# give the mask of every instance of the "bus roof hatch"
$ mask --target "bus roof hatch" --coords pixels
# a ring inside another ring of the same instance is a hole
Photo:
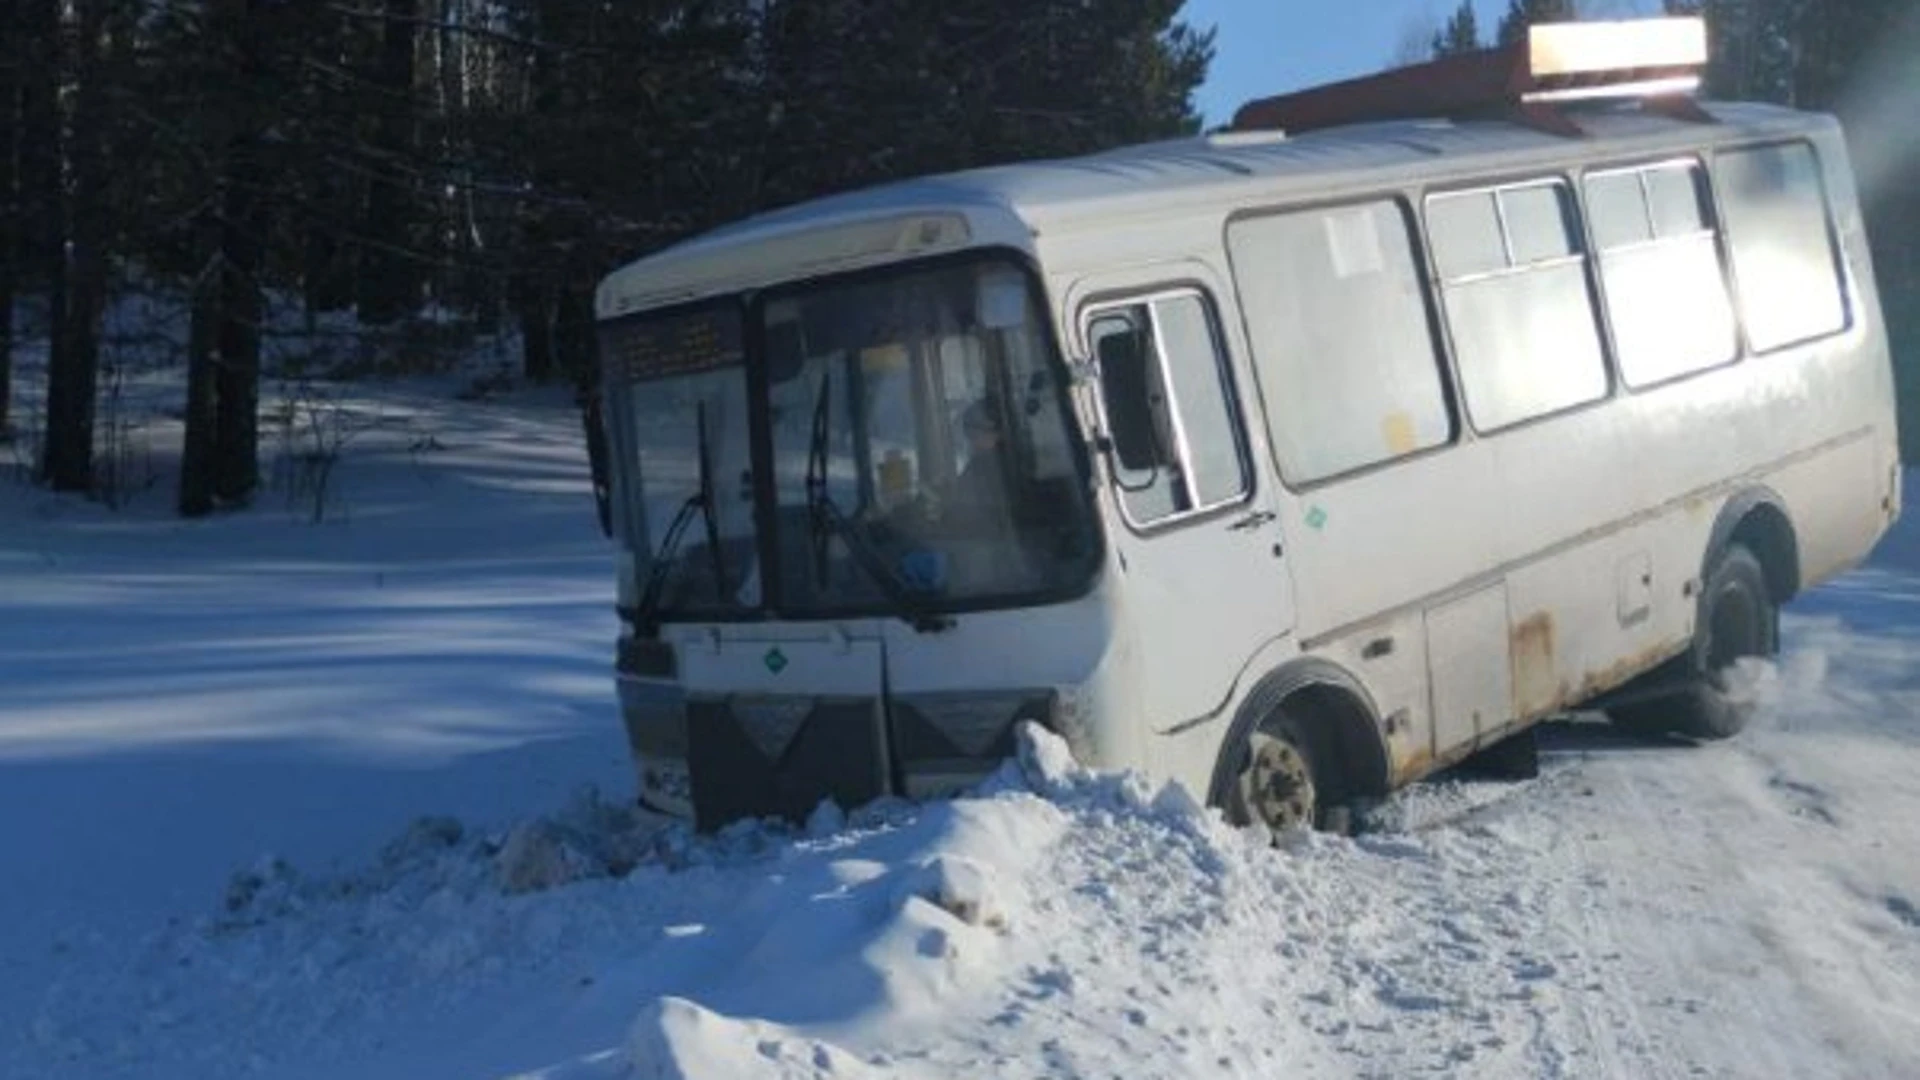
[[[1711,118],[1693,102],[1707,58],[1706,26],[1698,16],[1535,24],[1520,41],[1246,103],[1237,112],[1227,131],[1279,130],[1297,132],[1365,122],[1433,118],[1505,118],[1571,137],[1585,133],[1560,105],[1571,102],[1631,100],[1668,115],[1702,122]]]

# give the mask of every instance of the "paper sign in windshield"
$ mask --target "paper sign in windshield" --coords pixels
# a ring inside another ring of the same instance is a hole
[[[695,374],[741,364],[744,357],[739,313],[727,309],[622,324],[605,331],[604,346],[607,369],[617,377],[637,381]]]

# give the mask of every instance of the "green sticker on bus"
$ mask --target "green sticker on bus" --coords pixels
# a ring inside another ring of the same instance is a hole
[[[789,661],[780,647],[775,646],[766,653],[763,661],[769,672],[777,676],[788,666]]]

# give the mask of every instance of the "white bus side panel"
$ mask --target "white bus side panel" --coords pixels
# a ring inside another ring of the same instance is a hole
[[[1899,505],[1891,375],[1857,208],[1836,136],[1819,142],[1847,265],[1854,320],[1845,334],[1725,366],[1485,436],[1465,432],[1458,445],[1301,490],[1279,485],[1250,380],[1243,385],[1260,482],[1272,486],[1284,533],[1284,566],[1295,590],[1296,638],[1268,643],[1248,661],[1219,720],[1151,739],[1167,770],[1203,787],[1227,723],[1258,677],[1305,651],[1353,673],[1374,701],[1399,784],[1539,716],[1583,702],[1686,648],[1694,629],[1699,581],[1713,528],[1729,498],[1762,487],[1782,501],[1795,531],[1801,585],[1810,586],[1864,558]],[[1217,243],[1223,215],[1139,222],[1040,240],[1051,269],[1124,266],[1184,257],[1224,266]],[[1241,379],[1250,359],[1233,289],[1214,293]],[[1146,682],[1185,677],[1139,654]],[[1164,597],[1144,608],[1179,610]],[[1503,597],[1505,624],[1492,615]]]

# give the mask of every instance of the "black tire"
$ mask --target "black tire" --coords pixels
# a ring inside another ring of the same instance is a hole
[[[1239,751],[1233,779],[1226,792],[1225,807],[1229,821],[1242,827],[1258,821],[1277,836],[1297,827],[1321,828],[1328,824],[1330,781],[1312,741],[1304,736],[1302,727],[1295,718],[1284,711],[1254,728]],[[1344,821],[1344,816],[1335,814],[1336,821]]]
[[[1682,662],[1682,686],[1669,696],[1616,708],[1609,714],[1614,723],[1625,729],[1646,734],[1672,734],[1705,741],[1726,739],[1745,729],[1757,703],[1730,694],[1726,673],[1741,659],[1777,655],[1779,644],[1778,606],[1769,589],[1762,564],[1749,548],[1733,543],[1722,554],[1707,577],[1701,596],[1693,649]]]

